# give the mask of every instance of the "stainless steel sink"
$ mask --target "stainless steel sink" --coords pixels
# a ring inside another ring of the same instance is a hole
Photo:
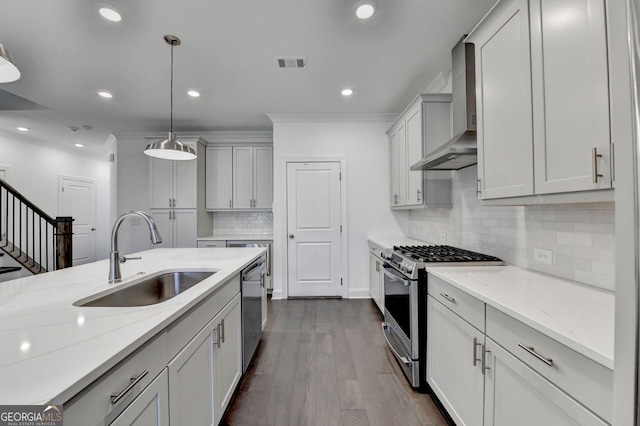
[[[216,272],[200,272],[182,271],[180,272],[172,272],[148,277],[137,283],[115,291],[95,299],[84,302],[80,300],[73,305],[84,307],[122,307],[145,306],[160,303],[170,299],[187,290],[215,273]]]

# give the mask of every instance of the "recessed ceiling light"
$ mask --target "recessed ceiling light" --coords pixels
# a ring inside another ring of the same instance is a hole
[[[197,91],[193,90],[189,90],[187,93],[189,96],[194,97],[199,97],[200,95],[201,94]]]
[[[123,19],[121,15],[113,6],[109,5],[100,5],[98,11],[99,13],[103,18],[113,22],[119,22]]]
[[[16,129],[22,132],[26,132],[29,131],[29,128],[23,127],[17,127]]]
[[[102,90],[97,92],[99,96],[109,99],[113,98],[113,96],[111,92]]]
[[[353,94],[353,90],[348,88],[341,90],[341,94],[344,96],[351,96]]]
[[[84,146],[84,145],[79,143],[76,143],[75,146],[79,148],[85,147]]]
[[[367,19],[371,17],[375,12],[377,8],[377,4],[373,1],[366,0],[356,3],[356,16],[361,19]]]

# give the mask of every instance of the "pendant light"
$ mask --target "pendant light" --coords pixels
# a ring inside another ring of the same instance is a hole
[[[21,73],[17,66],[14,63],[7,49],[0,43],[0,83],[6,83],[13,82],[17,80],[21,77]]]
[[[196,152],[190,147],[183,144],[177,140],[173,131],[173,47],[181,44],[180,38],[172,35],[165,35],[164,39],[171,47],[171,83],[170,126],[170,131],[167,139],[148,144],[144,152],[147,155],[152,157],[170,160],[191,160],[196,158]]]

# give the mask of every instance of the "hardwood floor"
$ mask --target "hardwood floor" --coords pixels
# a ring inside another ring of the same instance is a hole
[[[228,409],[221,424],[230,425],[346,425],[350,426],[365,425],[447,425],[430,397],[413,391],[386,345],[380,330],[381,315],[371,300],[347,300],[313,299],[269,301],[269,321],[255,357]]]

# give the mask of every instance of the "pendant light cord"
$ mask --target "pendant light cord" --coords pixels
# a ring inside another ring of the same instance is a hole
[[[170,98],[170,132],[173,132],[173,70],[174,64],[173,53],[174,45],[172,41],[171,46],[171,64],[170,85],[170,91],[171,89]]]

